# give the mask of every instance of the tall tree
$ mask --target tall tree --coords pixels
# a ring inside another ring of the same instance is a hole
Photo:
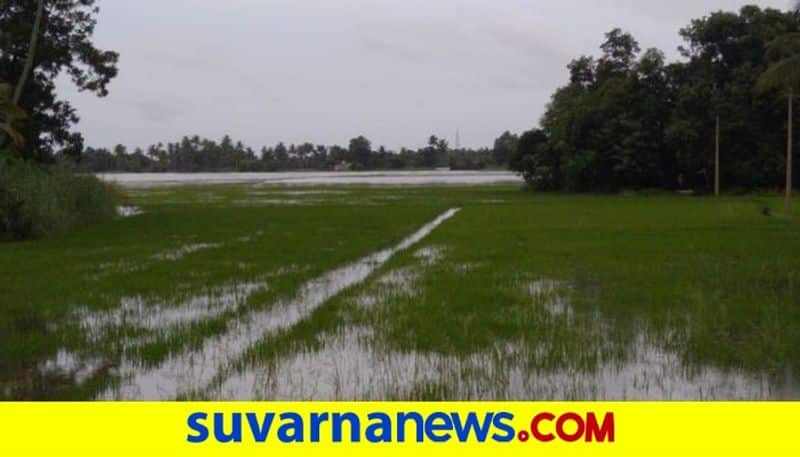
[[[767,48],[768,59],[778,60],[768,67],[758,80],[757,88],[759,92],[763,93],[775,90],[783,91],[788,100],[787,141],[786,170],[786,184],[785,207],[787,214],[791,216],[792,212],[793,168],[793,125],[794,121],[793,110],[793,102],[800,85],[800,33],[788,33],[772,41]]]
[[[98,11],[95,0],[3,0],[0,10],[0,79],[16,85],[14,97],[19,99],[19,106],[29,114],[30,120],[20,131],[26,139],[23,156],[44,160],[61,147],[68,153],[78,154],[82,148],[82,137],[70,129],[79,120],[75,109],[67,102],[57,98],[55,81],[63,72],[70,77],[79,90],[92,92],[100,96],[106,96],[108,84],[117,74],[118,53],[97,49],[92,42]],[[33,44],[36,52],[30,52]]]
[[[420,150],[420,166],[427,168],[431,168],[446,165],[447,161],[449,146],[446,140],[438,138],[436,135],[431,135],[428,141],[428,145]]]
[[[352,161],[356,163],[359,167],[364,168],[369,167],[371,156],[372,155],[371,144],[369,140],[363,136],[359,136],[350,140],[349,147],[349,155]]]
[[[34,65],[37,46],[39,39],[44,9],[45,0],[38,0],[36,14],[30,37],[29,45],[22,74],[20,76],[15,89],[13,99],[13,104],[19,104],[22,92],[26,84]]]
[[[495,140],[492,152],[494,161],[498,165],[505,165],[509,163],[510,158],[516,154],[519,138],[518,136],[507,131]]]
[[[779,108],[768,98],[759,96],[753,89],[760,75],[769,64],[765,51],[768,44],[784,33],[797,31],[798,19],[795,13],[750,5],[743,7],[737,12],[717,12],[692,22],[680,32],[687,44],[680,49],[687,60],[679,77],[680,87],[676,102],[677,110],[672,117],[670,131],[674,135],[671,147],[680,153],[680,170],[698,188],[711,189],[716,141],[716,113],[721,117],[720,135],[724,150],[721,157],[720,184],[723,189],[732,187],[747,188],[772,186],[784,173],[784,164],[779,155],[774,154],[776,148],[785,143],[785,136],[772,127],[785,121],[785,110]]]

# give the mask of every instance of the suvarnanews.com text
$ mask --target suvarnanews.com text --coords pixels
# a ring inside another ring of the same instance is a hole
[[[481,413],[436,411],[423,413],[411,411],[388,414],[377,411],[366,413],[344,412],[313,412],[309,413],[283,412],[232,412],[226,413],[197,411],[187,417],[188,432],[186,438],[189,443],[198,444],[211,442],[224,443],[239,443],[243,442],[270,443],[402,443],[408,442],[425,443],[472,442],[483,443],[487,442],[502,443],[535,441],[543,443],[560,441],[565,442],[609,443],[615,442],[614,412],[568,412],[560,413],[544,411],[532,413],[529,419],[518,419],[512,412],[502,411]],[[519,428],[518,423],[526,424]]]

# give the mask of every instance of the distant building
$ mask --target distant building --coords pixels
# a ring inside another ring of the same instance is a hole
[[[352,167],[351,163],[345,161],[341,161],[335,165],[333,170],[337,172],[339,172],[350,171]]]

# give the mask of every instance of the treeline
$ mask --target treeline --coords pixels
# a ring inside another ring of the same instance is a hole
[[[717,12],[693,22],[679,32],[686,44],[679,48],[683,60],[667,64],[663,51],[655,49],[642,50],[633,36],[618,29],[608,32],[599,57],[583,56],[569,63],[570,81],[555,92],[538,127],[521,135],[512,154],[510,167],[522,173],[529,185],[537,190],[610,191],[631,188],[693,189],[707,191],[713,189],[717,118],[721,148],[720,176],[723,189],[777,188],[781,186],[786,167],[786,98],[777,90],[761,94],[755,90],[758,80],[774,61],[766,50],[777,38],[789,36],[800,29],[800,17],[797,13],[746,5],[738,12]],[[780,57],[800,56],[800,39]]]
[[[257,151],[227,136],[218,141],[195,137],[185,137],[178,142],[152,145],[145,149],[137,148],[130,152],[124,145],[118,145],[112,150],[101,148],[87,148],[73,166],[84,172],[214,172],[222,171],[239,172],[265,172],[299,170],[390,170],[450,167],[454,169],[481,169],[491,166],[504,166],[505,162],[495,163],[495,156],[490,149],[451,149],[446,140],[431,136],[426,147],[414,150],[404,148],[399,151],[391,151],[382,146],[375,149],[369,140],[362,136],[352,139],[347,147],[319,145],[308,143],[287,145],[280,143],[273,147],[264,147]]]

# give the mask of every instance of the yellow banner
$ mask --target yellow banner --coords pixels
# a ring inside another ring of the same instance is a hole
[[[800,403],[146,403],[0,403],[0,456],[103,456],[301,456],[320,455],[373,456],[377,455],[402,456],[484,455],[557,456],[800,456],[800,441],[797,424],[800,417]]]

